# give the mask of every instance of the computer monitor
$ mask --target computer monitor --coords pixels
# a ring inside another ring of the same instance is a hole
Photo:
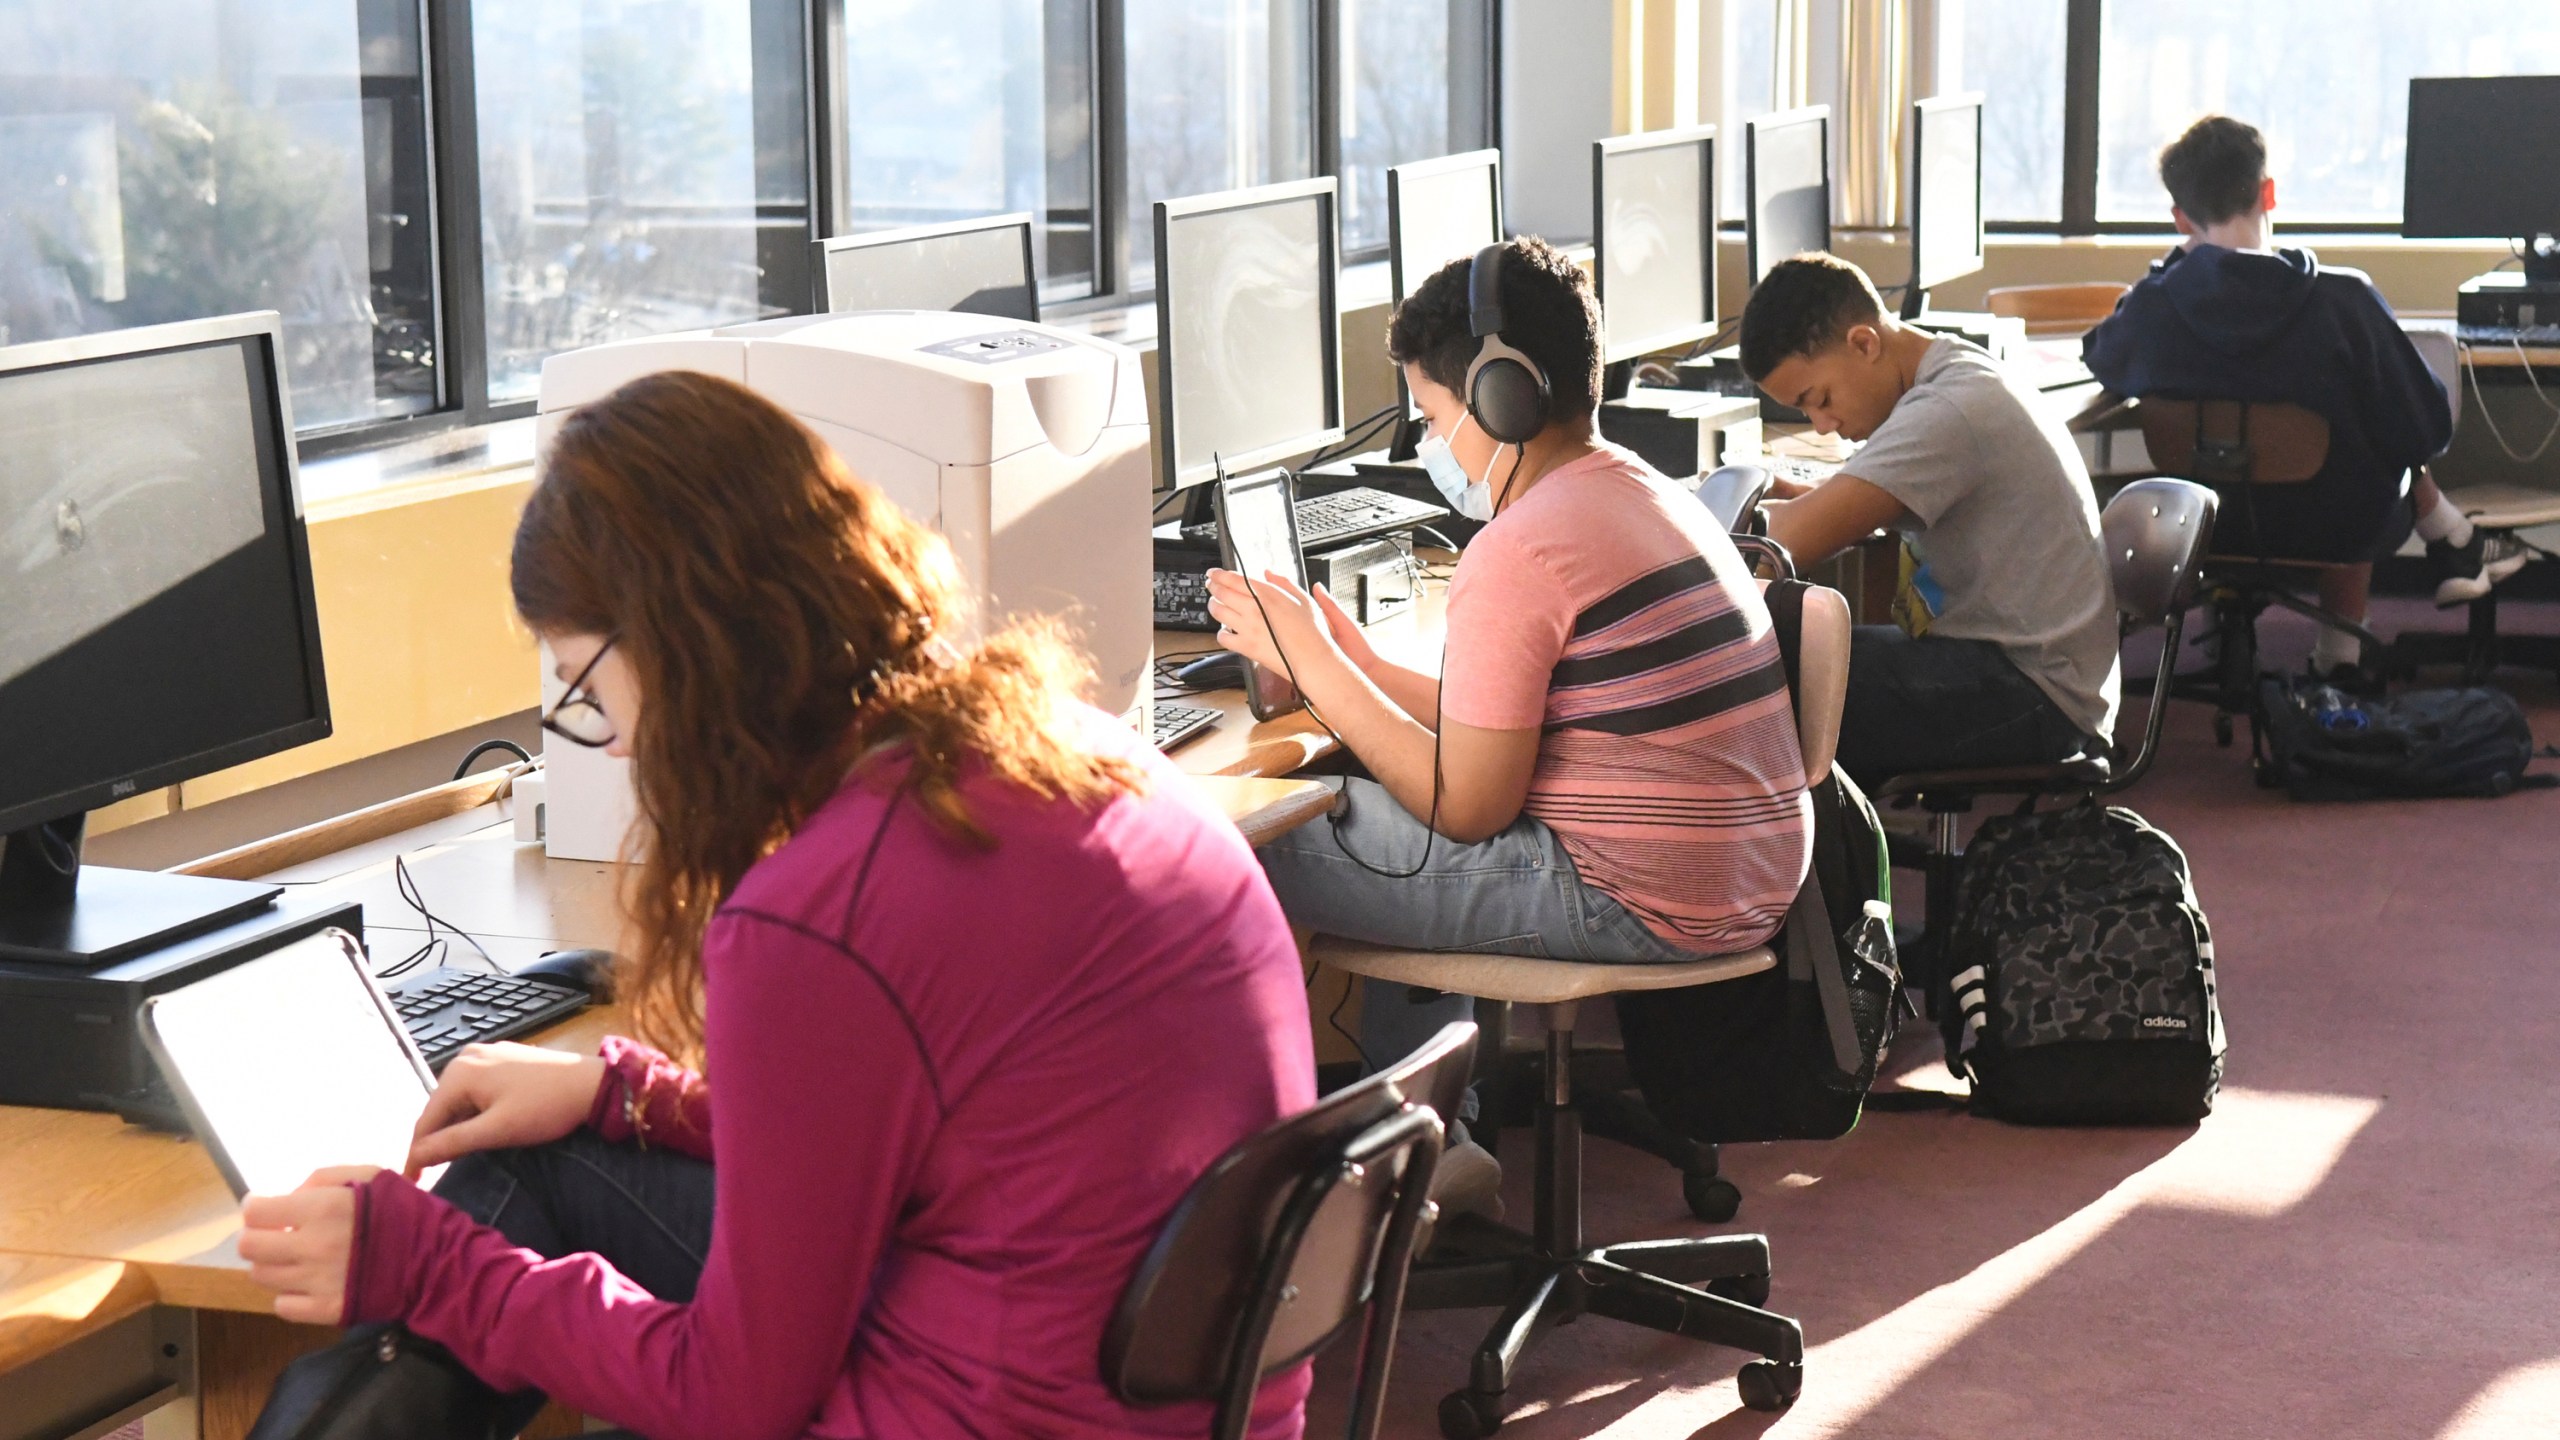
[[[1914,268],[1901,305],[1904,318],[1916,318],[1924,312],[1929,288],[1978,272],[1984,265],[1982,193],[1982,94],[1972,93],[1917,101],[1912,108],[1912,149],[1910,235]]]
[[[1447,263],[1471,257],[1484,247],[1505,239],[1502,223],[1502,185],[1499,150],[1486,149],[1389,167],[1387,178],[1390,277],[1394,299],[1399,302]]]
[[[1332,177],[1156,202],[1154,213],[1158,326],[1156,431],[1164,486],[1180,488],[1274,463],[1330,444],[1344,435],[1339,347],[1337,189]]]
[[[1400,303],[1421,283],[1453,260],[1470,259],[1485,246],[1503,241],[1501,152],[1486,149],[1390,167],[1387,172],[1390,277],[1394,301]],[[1395,381],[1406,422],[1390,445],[1391,459],[1411,460],[1417,439],[1412,422],[1420,419],[1399,366]]]
[[[1599,140],[1593,146],[1595,278],[1603,322],[1603,361],[1613,364],[1710,337],[1717,331],[1715,249],[1717,194],[1714,179],[1715,126],[1706,125]]]
[[[1034,252],[1034,220],[1025,212],[981,219],[859,234],[816,242],[822,309],[831,312],[874,310],[922,310],[967,312],[1037,323],[1039,316]]]
[[[2411,79],[2408,101],[2402,233],[2408,237],[2521,239],[2560,234],[2560,149],[2560,76]],[[2528,242],[2524,247],[2526,277],[2539,282],[2560,282],[2560,257]]]
[[[1829,249],[1831,201],[1827,106],[1815,106],[1757,117],[1746,123],[1746,231],[1748,272],[1755,286],[1772,266],[1799,253]]]
[[[264,312],[0,348],[0,618],[0,876],[0,957],[102,964],[266,905],[276,888],[78,865],[87,810],[329,736],[331,728],[276,313]]]

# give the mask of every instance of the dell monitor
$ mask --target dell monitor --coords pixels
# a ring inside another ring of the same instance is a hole
[[[1158,326],[1156,432],[1165,487],[1184,488],[1309,452],[1343,438],[1343,399],[1339,352],[1337,187],[1332,177],[1156,202],[1154,213]]]
[[[1487,149],[1390,167],[1387,172],[1390,277],[1394,301],[1401,303],[1420,284],[1452,261],[1472,258],[1482,247],[1503,241],[1500,151]],[[1392,460],[1412,460],[1420,416],[1408,393],[1401,366],[1395,376],[1405,419],[1390,449]]]
[[[1982,133],[1983,96],[1974,93],[1919,101],[1913,104],[1910,236],[1914,267],[1903,298],[1902,317],[1914,320],[1924,313],[1929,288],[1981,271],[1984,264]]]
[[[1827,106],[1815,106],[1757,117],[1746,123],[1746,230],[1748,271],[1753,286],[1777,263],[1798,254],[1829,249],[1831,201]]]
[[[917,310],[967,312],[1035,323],[1039,320],[1034,253],[1034,219],[1026,212],[954,223],[866,233],[816,242],[822,311],[835,312],[874,310]]]
[[[2402,234],[2412,237],[2521,240],[2525,278],[2533,284],[2560,284],[2560,252],[2542,240],[2560,233],[2560,76],[2411,79],[2408,101]]]
[[[1594,269],[1603,322],[1604,362],[1614,364],[1711,337],[1717,330],[1715,250],[1717,194],[1714,179],[1715,127],[1700,126],[1604,139],[1594,143]]]
[[[276,313],[265,312],[0,348],[0,618],[0,918],[0,958],[100,966],[256,911],[273,901],[277,887],[79,865],[86,811],[329,736],[331,728]]]

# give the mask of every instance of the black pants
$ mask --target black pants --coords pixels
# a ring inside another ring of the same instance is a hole
[[[517,1244],[549,1258],[595,1252],[662,1301],[691,1300],[711,1241],[714,1172],[708,1162],[671,1152],[609,1143],[584,1129],[546,1146],[471,1155],[451,1165],[434,1193]],[[539,1412],[544,1397],[530,1393],[511,1399],[517,1430]]]
[[[1837,761],[1861,787],[1870,789],[1895,776],[1921,772],[2059,761],[2096,744],[1992,642],[1928,636],[1914,639],[1892,625],[1855,627]]]

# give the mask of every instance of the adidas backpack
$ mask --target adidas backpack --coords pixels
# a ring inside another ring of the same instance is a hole
[[[1890,872],[1881,829],[1865,796],[1837,766],[1809,790],[1813,819],[1812,870],[1773,946],[1780,962],[1770,970],[1730,981],[1678,990],[1621,993],[1616,1000],[1628,1065],[1654,1115],[1675,1132],[1704,1143],[1833,1138],[1854,1127],[1893,1029],[1900,984],[1891,923]],[[1779,580],[1768,587],[1767,598],[1794,694],[1804,583]]]
[[[2225,1043],[2218,1012],[2211,940],[2184,855],[2168,836],[2131,811],[2088,800],[2061,810],[1996,817],[1984,822],[1965,852],[1949,941],[1948,1000],[1939,1010],[1950,1069],[1971,1082],[1973,1110],[2011,1122],[2041,1124],[2189,1124],[2209,1114],[2222,1074]]]

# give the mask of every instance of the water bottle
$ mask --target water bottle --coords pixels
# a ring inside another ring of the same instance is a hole
[[[2331,733],[2359,733],[2368,727],[2370,717],[2357,702],[2334,687],[2324,685],[2315,688],[2310,695],[2310,715],[2322,729]]]

